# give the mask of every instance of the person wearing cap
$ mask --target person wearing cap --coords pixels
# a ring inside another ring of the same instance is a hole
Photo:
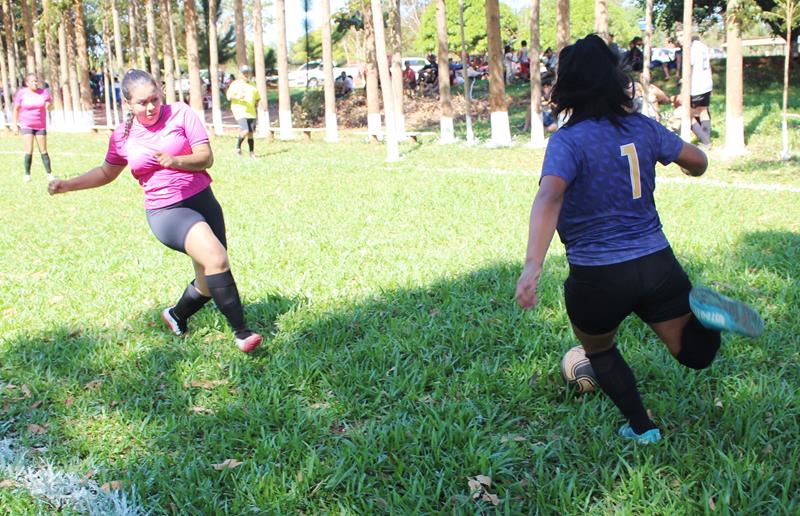
[[[241,143],[247,137],[250,158],[254,158],[254,134],[257,117],[256,107],[261,100],[258,90],[255,85],[251,84],[252,71],[250,67],[245,65],[240,68],[238,77],[229,86],[226,93],[226,97],[231,103],[231,110],[239,128],[236,150],[237,155],[241,155]]]

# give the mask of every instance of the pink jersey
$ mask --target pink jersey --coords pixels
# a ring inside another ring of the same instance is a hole
[[[193,146],[208,142],[208,136],[204,126],[197,115],[185,103],[175,103],[162,106],[158,122],[148,127],[143,126],[134,119],[127,138],[124,137],[126,123],[122,123],[112,132],[105,160],[109,164],[121,166],[130,165],[133,177],[138,180],[144,191],[145,209],[153,209],[168,206],[193,196],[208,187],[212,180],[207,171],[191,171],[162,168],[155,157],[156,153],[165,153],[174,156],[191,155]]]
[[[19,89],[14,98],[14,103],[19,109],[18,122],[21,127],[32,129],[46,129],[46,113],[45,108],[47,103],[51,101],[49,90],[45,89],[38,89],[34,91],[27,87]]]

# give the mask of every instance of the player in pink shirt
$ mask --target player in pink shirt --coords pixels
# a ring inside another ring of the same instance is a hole
[[[200,119],[186,104],[178,103],[163,106],[161,89],[146,71],[129,70],[121,83],[124,102],[129,110],[126,122],[118,126],[111,135],[104,163],[82,175],[68,180],[53,180],[48,185],[50,195],[103,186],[117,178],[128,164],[144,191],[147,220],[156,238],[167,246],[191,256],[196,277],[187,287],[176,305],[162,311],[162,319],[176,335],[187,333],[187,320],[212,298],[233,329],[237,345],[241,351],[248,353],[260,345],[263,337],[247,328],[237,287],[229,265],[223,212],[210,187],[211,179],[206,170],[215,162],[206,131]]]
[[[47,152],[46,131],[47,118],[46,113],[52,103],[49,90],[38,87],[39,82],[37,76],[31,73],[27,75],[25,81],[26,87],[18,90],[14,98],[14,108],[13,112],[14,128],[17,134],[22,133],[24,145],[24,162],[25,172],[23,178],[24,182],[29,182],[32,162],[33,142],[35,138],[44,165],[49,179],[53,179],[50,160]]]

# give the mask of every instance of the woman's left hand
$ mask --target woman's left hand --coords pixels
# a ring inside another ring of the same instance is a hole
[[[156,153],[154,156],[161,166],[165,168],[174,168],[177,164],[177,159],[173,156],[166,153]]]

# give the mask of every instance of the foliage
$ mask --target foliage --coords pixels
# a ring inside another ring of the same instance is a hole
[[[773,19],[759,16],[761,12],[773,11],[780,0],[738,0],[738,11],[739,18],[743,23],[743,28],[747,28],[748,22],[754,22],[762,18],[771,26],[774,34],[781,35],[780,23]],[[677,24],[682,23],[683,15],[683,0],[654,0],[654,15],[655,23],[671,32]],[[694,0],[693,20],[697,25],[704,26],[719,22],[727,13],[727,0]],[[640,6],[644,6],[645,0],[638,0]],[[800,22],[795,22],[796,27]]]
[[[486,52],[487,48],[485,2],[481,0],[464,0],[464,17],[466,45],[469,53],[479,53]],[[423,54],[436,51],[437,34],[436,17],[436,2],[431,2],[423,13],[416,43],[417,51]],[[448,37],[451,52],[460,53],[461,38],[460,27],[459,0],[445,0]],[[500,14],[501,38],[507,45],[524,38],[520,34],[516,18],[511,8],[505,4],[500,3]]]
[[[200,12],[198,17],[197,32],[199,54],[201,67],[206,69],[209,65],[209,40],[208,36],[209,18],[209,0],[199,0],[198,4]],[[232,23],[224,34],[217,30],[218,61],[221,65],[231,60],[235,60],[236,56],[235,28]],[[222,12],[222,1],[218,0],[217,5],[216,20],[219,22]]]

